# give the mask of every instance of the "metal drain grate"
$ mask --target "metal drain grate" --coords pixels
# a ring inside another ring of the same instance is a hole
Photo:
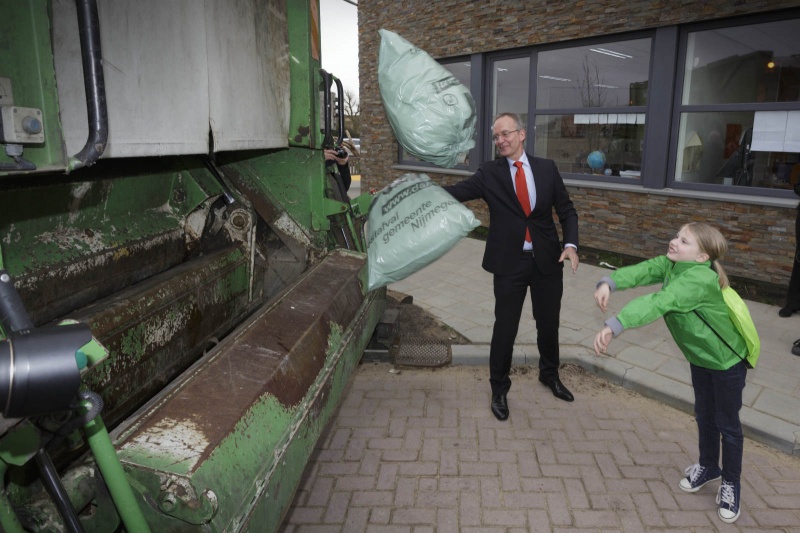
[[[407,366],[438,367],[444,366],[450,364],[452,360],[452,353],[450,345],[444,342],[430,339],[418,338],[410,338],[401,335],[393,342],[389,351],[390,360],[394,365]]]

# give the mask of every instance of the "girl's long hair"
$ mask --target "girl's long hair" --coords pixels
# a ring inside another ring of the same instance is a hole
[[[693,234],[696,239],[700,250],[708,255],[711,262],[712,269],[718,274],[719,280],[720,288],[723,289],[729,286],[729,281],[724,269],[720,262],[726,253],[728,248],[727,241],[718,229],[708,224],[699,222],[692,222],[682,226]]]

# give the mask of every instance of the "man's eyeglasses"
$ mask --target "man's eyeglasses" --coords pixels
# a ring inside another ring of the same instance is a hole
[[[512,133],[520,131],[517,128],[516,130],[506,131],[501,132],[492,136],[492,142],[496,142],[500,139],[506,139],[510,137]]]

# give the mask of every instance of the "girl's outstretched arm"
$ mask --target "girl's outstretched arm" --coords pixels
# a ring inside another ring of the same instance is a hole
[[[613,332],[609,326],[604,326],[604,328],[598,332],[595,338],[594,342],[594,346],[596,354],[598,355],[606,353],[608,347],[613,337]]]
[[[600,282],[597,287],[594,294],[594,298],[601,311],[606,312],[610,296],[610,288],[607,282]]]

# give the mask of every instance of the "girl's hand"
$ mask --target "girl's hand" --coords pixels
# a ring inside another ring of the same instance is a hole
[[[594,341],[594,346],[596,354],[597,355],[605,354],[610,343],[613,337],[613,333],[610,327],[604,325],[604,328],[600,331],[597,334]]]
[[[601,283],[596,289],[594,294],[594,298],[597,304],[602,312],[606,312],[610,296],[610,289],[608,283]]]

